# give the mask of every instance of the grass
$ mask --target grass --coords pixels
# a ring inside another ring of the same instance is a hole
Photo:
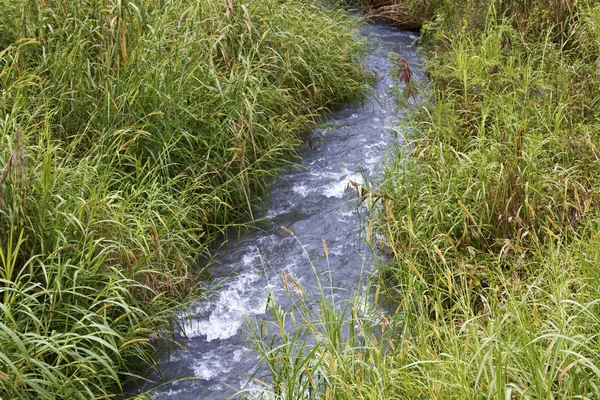
[[[470,15],[442,15],[424,29],[435,50],[427,67],[431,77],[433,105],[422,105],[417,113],[411,151],[399,150],[391,162],[381,192],[386,199],[379,220],[396,261],[380,268],[381,282],[391,300],[401,305],[414,338],[401,365],[413,374],[413,397],[440,398],[594,398],[598,396],[597,315],[597,263],[584,260],[596,259],[598,221],[597,138],[590,134],[598,129],[596,65],[589,52],[598,47],[598,8],[587,2],[575,2],[568,11],[559,2],[535,2],[525,5],[490,0],[485,10],[473,9]],[[448,28],[445,22],[463,18],[462,28]]]
[[[351,398],[357,392],[355,387],[346,383],[355,381],[376,398],[389,398],[385,385],[369,386],[372,379],[383,379],[389,384],[394,376],[376,376],[380,372],[386,373],[386,369],[374,370],[373,365],[385,366],[385,354],[388,347],[385,318],[381,309],[376,309],[371,303],[373,296],[370,292],[356,293],[353,299],[337,301],[329,266],[327,245],[324,241],[322,263],[311,260],[300,242],[307,262],[314,272],[316,293],[303,288],[292,275],[282,270],[281,284],[292,305],[285,309],[279,305],[274,295],[270,296],[267,305],[269,317],[253,321],[249,326],[249,336],[263,364],[252,378],[255,386],[237,394],[245,398],[278,399],[316,398],[337,399]]]
[[[423,26],[422,34],[430,79],[429,94],[405,92],[415,107],[409,130],[398,129],[409,141],[390,154],[383,183],[370,195],[377,200],[376,226],[385,239],[372,241],[393,258],[377,268],[381,304],[387,312],[382,313],[377,303],[360,318],[341,313],[338,318],[330,318],[337,305],[327,302],[298,325],[306,337],[273,345],[271,352],[263,350],[263,359],[286,364],[275,368],[272,398],[317,398],[354,399],[592,399],[600,397],[599,319],[600,275],[598,187],[599,74],[598,64],[600,9],[595,2],[546,0],[523,2],[490,0],[461,2],[430,1],[434,13]],[[337,328],[350,334],[334,341],[328,332]],[[347,306],[359,309],[360,303]]]
[[[251,217],[252,197],[262,194],[266,183],[295,150],[311,123],[333,104],[359,97],[367,78],[361,67],[362,44],[355,41],[355,21],[338,11],[321,9],[309,1],[131,1],[0,1],[0,297],[0,397],[8,399],[45,398],[108,398],[119,394],[125,380],[144,371],[135,366],[153,365],[152,344],[163,335],[155,331],[167,327],[174,308],[189,296],[198,296],[194,289],[195,261],[217,236]]]

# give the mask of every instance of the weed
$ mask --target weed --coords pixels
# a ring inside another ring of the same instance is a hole
[[[359,62],[363,44],[355,41],[355,21],[339,11],[321,9],[310,2],[248,1],[94,1],[0,1],[0,262],[0,348],[0,398],[101,398],[119,394],[124,380],[143,371],[135,366],[152,365],[152,346],[157,328],[167,327],[173,309],[188,296],[199,296],[194,288],[195,262],[217,235],[251,217],[252,198],[262,193],[266,183],[295,150],[313,120],[333,104],[359,96],[367,80]]]

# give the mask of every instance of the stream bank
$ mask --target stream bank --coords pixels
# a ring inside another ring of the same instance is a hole
[[[0,6],[0,398],[69,399],[110,398],[121,395],[123,382],[144,372],[154,362],[155,348],[151,339],[180,306],[199,296],[195,276],[197,261],[221,233],[249,218],[253,196],[261,192],[302,143],[302,138],[321,113],[336,105],[361,97],[369,78],[361,67],[362,44],[355,40],[357,24],[344,10],[323,8],[314,1],[246,0],[1,0]]]

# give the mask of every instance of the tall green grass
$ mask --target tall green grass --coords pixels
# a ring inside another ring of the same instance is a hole
[[[434,51],[427,67],[431,77],[433,105],[422,105],[416,115],[411,149],[399,149],[389,165],[381,192],[385,206],[381,208],[380,225],[396,261],[380,267],[381,283],[389,297],[401,305],[412,339],[401,366],[412,379],[413,396],[440,398],[597,398],[600,375],[597,347],[598,249],[598,185],[597,134],[599,124],[597,59],[593,55],[600,47],[598,32],[600,9],[591,2],[518,2],[488,1],[484,10],[474,7],[451,12],[446,9],[424,29]],[[446,23],[463,19],[461,28]]]
[[[596,138],[589,134],[597,129],[598,116],[593,107],[599,96],[595,61],[587,53],[599,44],[591,33],[599,10],[581,6],[581,22],[570,36],[578,36],[582,41],[577,48],[567,49],[565,43],[555,41],[554,31],[535,38],[520,28],[518,18],[498,11],[500,4],[491,1],[477,37],[468,27],[450,33],[432,23],[427,29],[440,29],[441,43],[434,42],[442,51],[429,60],[428,69],[432,82],[433,105],[422,104],[415,116],[414,134],[409,134],[412,150],[400,149],[392,159],[382,189],[385,205],[379,218],[395,256],[417,267],[425,278],[432,278],[452,260],[458,259],[477,264],[475,260],[490,261],[508,267],[535,250],[543,251],[546,241],[558,237],[565,240],[578,235],[580,228],[596,216],[597,183]]]
[[[329,318],[337,306],[327,301],[298,327],[303,338],[276,341],[268,351],[262,350],[263,357],[275,371],[272,398],[293,398],[386,399],[594,399],[600,396],[599,318],[600,274],[600,216],[598,207],[599,83],[598,65],[600,8],[595,2],[542,0],[525,2],[491,0],[462,2],[434,1],[433,17],[423,26],[427,71],[431,78],[429,92],[410,98],[417,102],[409,130],[398,129],[409,141],[389,156],[383,184],[370,195],[378,200],[376,228],[385,238],[372,242],[391,255],[393,260],[378,266],[379,299],[387,311],[367,310],[362,323],[354,317]],[[332,340],[329,331],[359,332],[367,326],[372,328],[354,339]],[[360,302],[347,306],[359,310]]]
[[[399,379],[398,391],[412,398],[594,398],[598,396],[597,318],[598,272],[597,255],[598,209],[598,166],[596,155],[598,122],[597,102],[599,98],[596,54],[600,44],[597,32],[600,9],[591,2],[518,2],[488,1],[483,8],[472,2],[452,10],[442,3],[435,18],[424,29],[431,51],[427,67],[431,80],[431,104],[422,103],[415,115],[414,134],[408,134],[412,147],[399,149],[389,163],[381,193],[380,229],[386,236],[385,246],[396,260],[380,267],[380,282],[389,298],[398,305],[407,340],[404,352],[394,353]]]
[[[369,398],[388,399],[393,397],[394,375],[388,373],[387,353],[391,344],[388,338],[389,325],[382,309],[370,303],[378,300],[378,293],[356,292],[353,298],[340,301],[332,288],[331,271],[329,267],[327,246],[324,241],[324,255],[319,262],[310,259],[305,251],[306,261],[314,271],[317,293],[306,290],[294,278],[292,274],[282,271],[281,284],[292,306],[284,309],[272,295],[267,304],[269,318],[253,321],[249,326],[249,336],[257,353],[264,365],[252,378],[254,386],[237,394],[246,398],[277,399],[311,399],[315,398],[334,399]],[[363,282],[357,282],[358,290]]]
[[[151,363],[153,332],[160,326],[167,326],[172,309],[188,295],[194,295],[195,260],[220,233],[250,217],[253,197],[262,193],[266,183],[295,150],[311,123],[329,106],[359,96],[367,78],[361,67],[362,44],[356,41],[355,21],[340,12],[323,9],[310,2],[204,0],[200,1],[123,0],[45,1],[0,1],[0,282],[0,398],[107,398],[119,393],[124,380],[138,372],[133,366]]]

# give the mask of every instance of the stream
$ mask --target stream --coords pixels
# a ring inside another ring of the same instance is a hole
[[[307,143],[300,152],[302,168],[288,167],[269,187],[269,199],[256,210],[255,217],[264,219],[257,229],[240,239],[230,238],[229,245],[223,247],[210,265],[209,272],[213,279],[205,284],[210,296],[191,307],[187,317],[181,320],[183,331],[178,341],[186,344],[187,349],[172,348],[170,358],[165,352],[159,362],[163,375],[148,376],[155,383],[144,385],[139,391],[152,390],[151,399],[228,399],[248,383],[248,376],[257,370],[258,359],[244,333],[248,317],[269,318],[264,314],[268,296],[271,292],[284,307],[286,298],[282,283],[282,268],[299,283],[307,293],[320,298],[311,266],[304,252],[320,267],[328,265],[336,300],[349,298],[371,271],[375,257],[364,239],[364,230],[354,192],[348,188],[349,180],[359,183],[382,174],[378,167],[387,148],[398,139],[391,129],[401,117],[391,90],[395,81],[388,75],[393,62],[389,60],[389,52],[395,52],[407,60],[414,73],[414,79],[423,80],[421,61],[412,43],[417,37],[417,33],[400,31],[382,22],[373,22],[360,28],[361,35],[370,37],[370,49],[365,66],[377,73],[373,94],[361,103],[337,107],[312,134],[311,146]],[[327,244],[329,254],[328,261],[323,260],[323,239]],[[284,230],[282,225],[294,232],[297,239]],[[201,378],[196,380],[177,380],[185,377]]]

